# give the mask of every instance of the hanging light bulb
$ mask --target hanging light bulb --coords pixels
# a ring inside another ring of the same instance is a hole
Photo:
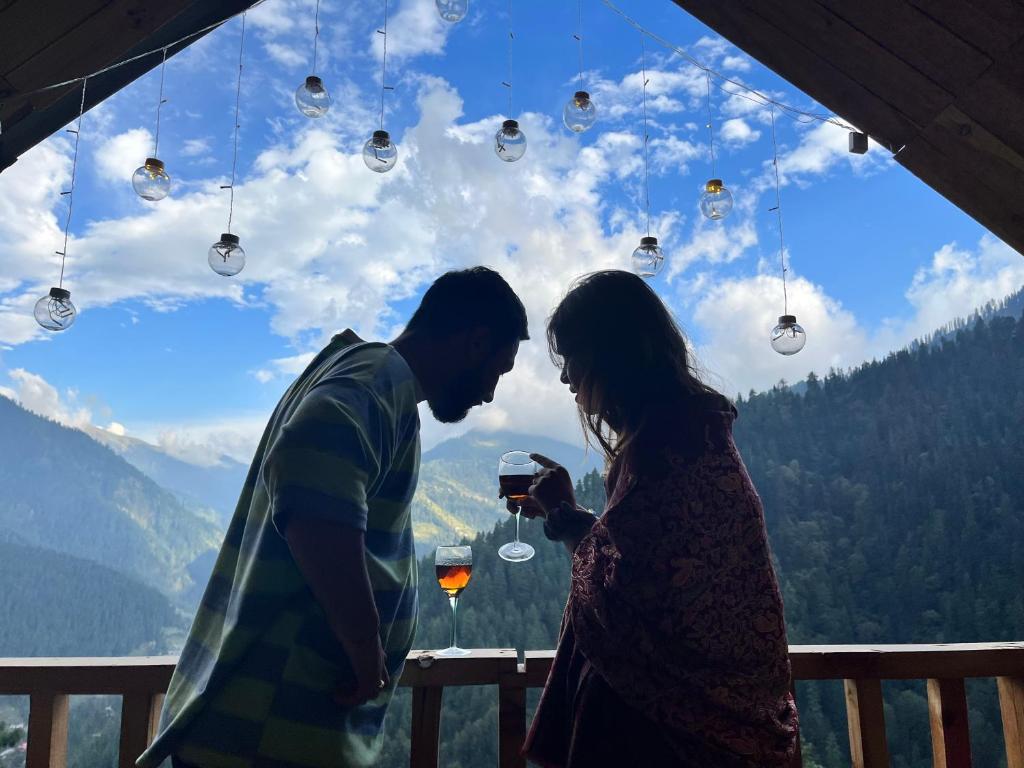
[[[505,120],[495,136],[495,151],[498,157],[506,162],[514,162],[522,158],[526,151],[527,143],[525,135],[516,120]]]
[[[147,158],[143,166],[137,168],[132,177],[132,185],[135,192],[143,199],[149,201],[160,201],[168,195],[170,188],[171,180],[165,169],[164,162],[156,158]]]
[[[391,141],[387,131],[379,130],[374,132],[372,136],[365,144],[363,150],[363,159],[368,168],[379,173],[384,173],[391,170],[397,163],[397,148]]]
[[[700,207],[704,216],[712,220],[719,220],[725,217],[731,210],[733,206],[733,198],[731,192],[725,187],[721,179],[711,179],[706,182],[705,187],[700,199]]]
[[[774,327],[771,333],[771,344],[774,350],[780,354],[787,356],[795,354],[804,347],[806,340],[806,334],[803,328],[796,321],[796,315],[784,315],[779,317],[778,325]]]
[[[332,103],[329,93],[323,85],[322,78],[310,74],[295,92],[295,103],[302,114],[310,118],[319,118],[327,113]]]
[[[241,272],[245,265],[246,255],[244,250],[240,245],[240,240],[238,236],[230,233],[224,233],[217,242],[210,247],[208,257],[209,266],[217,273],[223,276],[233,276]]]
[[[664,263],[664,255],[656,237],[646,236],[641,238],[640,244],[634,251],[632,255],[632,263],[633,271],[638,275],[645,278],[653,277],[659,273]]]
[[[60,331],[65,330],[73,324],[77,316],[77,311],[70,299],[70,291],[63,288],[53,287],[48,294],[37,301],[34,310],[35,319],[45,329],[51,331]]]
[[[596,110],[589,94],[585,91],[577,91],[574,96],[565,106],[563,112],[563,120],[566,127],[576,133],[584,132],[596,122]]]
[[[456,23],[462,20],[466,15],[468,11],[469,0],[435,0],[437,9],[440,16],[444,21],[451,23]]]

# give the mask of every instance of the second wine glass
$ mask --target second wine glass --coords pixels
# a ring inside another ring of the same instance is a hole
[[[440,587],[447,593],[452,611],[451,638],[449,647],[436,652],[436,655],[449,657],[470,655],[470,651],[457,646],[456,624],[458,599],[462,591],[469,583],[472,571],[472,551],[470,546],[438,546],[435,553],[435,562],[436,576]]]
[[[499,485],[502,495],[516,504],[515,519],[515,540],[502,546],[497,550],[500,557],[511,562],[521,562],[531,559],[536,552],[531,545],[519,541],[519,534],[521,501],[528,497],[531,484],[539,466],[523,451],[510,451],[501,456],[498,467]]]

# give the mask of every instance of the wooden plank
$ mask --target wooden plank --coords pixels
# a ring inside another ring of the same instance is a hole
[[[40,49],[30,57],[5,73],[6,78],[20,91],[29,91],[44,85],[69,79],[98,69],[118,59],[122,53],[153,33],[189,5],[192,0],[164,0],[158,4],[144,0],[112,0],[100,11],[85,19],[56,42]],[[67,91],[56,89],[31,97],[34,108],[39,110],[60,99]],[[155,63],[159,63],[159,56],[154,54]],[[97,45],[97,40],[103,40],[103,45]]]
[[[851,759],[852,768],[889,768],[890,764],[886,738],[881,681],[876,679],[846,679],[844,683],[846,698]]]
[[[88,658],[50,658],[0,659],[0,692],[6,695],[28,695],[40,690],[51,690],[69,694],[106,694],[117,695],[134,692],[165,692],[178,657],[165,656],[161,657]]]
[[[674,0],[678,5],[797,87],[849,121],[855,124],[885,146],[895,149],[904,144],[917,133],[918,126],[893,105],[836,66],[835,56],[828,52],[822,55],[812,50],[787,27],[788,19],[772,21],[761,16],[750,6],[751,0],[724,2],[717,0]],[[803,8],[802,4],[791,8]]]
[[[914,6],[901,0],[858,0],[852,3],[844,0],[815,0],[821,5],[951,94],[960,94],[992,64],[991,58]]]
[[[436,656],[432,651],[412,651],[409,655],[399,684],[412,687],[446,685],[475,685],[498,684],[502,675],[507,673],[510,668],[514,670],[517,662],[517,653],[515,649],[473,649],[468,656],[447,658]]]
[[[927,688],[934,768],[972,768],[969,733],[968,710],[964,680],[959,678],[932,678],[927,681]]]
[[[27,740],[28,744],[25,764],[26,768],[66,768],[69,696],[51,691],[35,691],[30,698],[29,724]]]
[[[1016,150],[1018,154],[1024,154],[1024,36],[1018,43],[1010,48],[1006,59],[995,64],[973,83],[971,87],[957,99],[955,106],[981,125],[989,132]]]
[[[1024,188],[1024,171],[1020,170],[1021,154],[1002,143],[984,128],[954,108],[950,109],[904,148],[894,158],[901,164],[973,217],[1012,247],[1024,254],[1024,211],[1019,204],[1020,190]],[[956,672],[948,676],[968,676]]]
[[[60,41],[65,35],[110,4],[111,0],[80,0],[70,3],[59,0],[33,0],[29,2],[19,2],[3,10],[3,18],[0,27],[0,74],[7,73],[22,64],[40,51]]]
[[[439,734],[443,688],[439,686],[415,687],[413,691],[410,760],[410,768],[438,768]]]
[[[524,656],[525,686],[530,687],[542,687],[546,684],[555,655],[555,651],[525,651]]]
[[[908,0],[909,3],[980,50],[991,56],[1005,50],[1018,39],[1022,21],[1013,22],[1013,9],[1008,7],[1004,12],[987,2],[974,0]],[[1024,7],[1019,9],[1024,16]],[[1006,7],[1013,4],[1009,3],[1003,3]]]
[[[1014,670],[1024,669],[1024,642],[995,643],[878,645],[836,645],[824,646],[796,645],[790,646],[790,657],[794,678],[799,680],[867,678],[886,679],[920,679],[948,677],[993,677],[1009,674]]]
[[[499,705],[498,721],[499,735],[499,755],[498,762],[499,768],[526,768],[526,761],[522,751],[526,736],[526,688],[519,683],[522,678],[517,674],[503,680],[498,689]]]
[[[134,693],[122,696],[122,704],[120,738],[118,761],[119,768],[134,768],[136,760],[155,738],[158,726],[163,696],[158,694]]]
[[[1007,768],[1024,768],[1024,677],[997,676],[997,683],[1007,760]]]

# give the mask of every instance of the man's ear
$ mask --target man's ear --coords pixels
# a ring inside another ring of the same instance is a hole
[[[466,349],[468,360],[474,364],[480,364],[490,356],[492,351],[492,331],[482,325],[467,332],[466,339]]]

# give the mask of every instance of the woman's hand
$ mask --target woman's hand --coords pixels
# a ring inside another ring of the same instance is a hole
[[[530,458],[542,467],[535,477],[529,491],[530,496],[548,517],[564,502],[575,508],[576,504],[572,480],[567,470],[556,462],[540,454],[530,454]]]

